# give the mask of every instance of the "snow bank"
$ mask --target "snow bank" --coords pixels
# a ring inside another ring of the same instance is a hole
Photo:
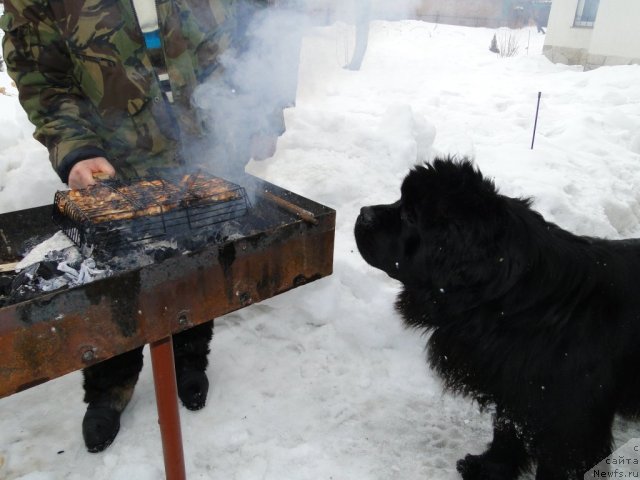
[[[406,21],[373,23],[368,54],[360,72],[344,70],[344,50],[352,47],[352,29],[342,24],[316,30],[304,41],[297,106],[285,112],[287,129],[272,160],[249,164],[249,172],[338,209],[334,276],[217,320],[209,373],[213,385],[206,409],[196,413],[181,410],[189,479],[336,479],[381,480],[403,478],[456,479],[455,461],[469,452],[481,452],[490,438],[490,418],[469,402],[442,394],[440,383],[424,366],[424,338],[403,329],[392,307],[398,284],[366,265],[357,252],[351,230],[361,205],[394,201],[399,195],[399,183],[413,164],[436,154],[471,155],[506,195],[535,196],[535,205],[548,219],[578,233],[616,238],[640,236],[640,109],[640,66],[608,67],[585,73],[576,68],[551,64],[540,54],[544,37],[527,28],[519,32],[522,47],[518,57],[502,59],[487,51],[494,31]],[[150,368],[145,367],[116,442],[103,454],[86,454],[79,430],[84,410],[79,372],[0,401],[0,477],[10,479],[68,479],[161,478],[162,460]],[[0,97],[2,116],[12,133],[0,137],[0,211],[51,202],[53,191],[60,186],[48,167],[45,152],[29,138],[31,130],[13,97]],[[640,434],[637,425],[617,422],[615,434],[619,444]],[[530,150],[537,92],[543,92],[536,148]]]

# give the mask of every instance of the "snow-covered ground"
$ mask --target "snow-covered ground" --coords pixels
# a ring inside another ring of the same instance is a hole
[[[351,36],[345,24],[317,29],[304,40],[297,106],[286,112],[287,129],[272,160],[250,163],[248,171],[337,209],[335,275],[217,320],[209,373],[213,383],[206,409],[195,413],[181,410],[189,479],[345,480],[456,479],[455,461],[469,452],[480,452],[490,438],[490,417],[467,400],[443,394],[439,382],[424,363],[424,338],[403,328],[392,307],[398,284],[365,264],[357,252],[351,230],[361,205],[396,200],[400,182],[412,164],[438,153],[469,155],[506,195],[535,196],[535,207],[549,219],[576,233],[618,238],[640,236],[640,66],[608,67],[585,73],[578,68],[552,64],[541,55],[543,36],[530,29],[519,30],[521,51],[515,58],[500,58],[487,51],[494,31],[408,21],[373,23],[368,54],[360,73],[342,69]],[[162,458],[150,368],[147,364],[122,422],[122,429],[114,444],[103,454],[86,454],[79,428],[84,413],[80,373],[75,373],[0,401],[0,479],[57,480],[154,480],[162,477]],[[62,186],[48,166],[46,150],[30,139],[31,129],[14,96],[0,95],[0,212],[52,202],[53,192]],[[615,434],[619,444],[640,434],[638,425],[617,421]],[[529,150],[538,91],[543,93],[535,150]],[[4,73],[0,85],[10,85]]]

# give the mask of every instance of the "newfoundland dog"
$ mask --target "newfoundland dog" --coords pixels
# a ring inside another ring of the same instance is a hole
[[[456,467],[464,479],[515,479],[535,465],[538,480],[582,479],[585,473],[612,453],[612,424],[615,413],[636,417],[640,412],[640,242],[635,240],[614,241],[574,235],[551,223],[532,209],[530,200],[505,196],[467,160],[437,159],[429,165],[415,167],[402,183],[400,200],[393,204],[363,207],[355,225],[355,236],[360,253],[367,262],[404,284],[395,306],[409,327],[431,332],[428,342],[428,361],[450,391],[475,399],[482,406],[495,407],[493,439],[486,452],[459,460]]]

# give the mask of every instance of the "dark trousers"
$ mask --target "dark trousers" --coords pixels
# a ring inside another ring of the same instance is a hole
[[[107,406],[121,412],[125,408],[131,397],[143,364],[143,347],[140,347],[87,368],[83,370],[84,382],[83,386],[85,391],[84,402],[96,405]],[[183,372],[196,370],[204,372],[208,365],[209,346],[213,335],[213,320],[177,334],[173,336],[173,344],[176,372],[178,379]]]

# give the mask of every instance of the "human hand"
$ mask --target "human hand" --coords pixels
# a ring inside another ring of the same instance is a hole
[[[105,157],[95,157],[77,162],[72,168],[69,174],[68,184],[71,189],[81,189],[86,188],[91,185],[95,185],[96,181],[93,175],[100,174],[105,174],[110,177],[114,177],[116,173],[114,168]]]

